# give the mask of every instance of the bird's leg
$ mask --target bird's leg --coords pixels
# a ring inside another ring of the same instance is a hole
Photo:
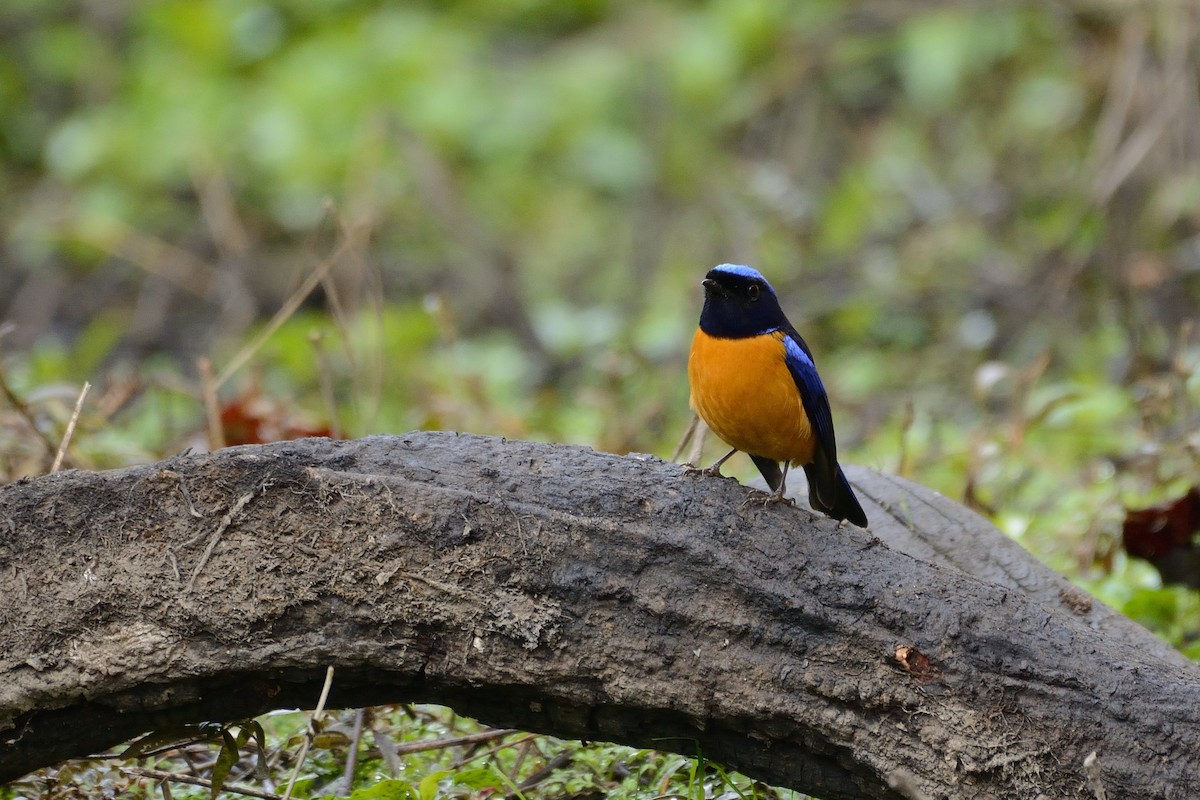
[[[736,453],[738,452],[737,448],[733,448],[727,453],[716,461],[708,468],[703,471],[705,475],[721,476],[720,469],[721,465]]]
[[[782,465],[782,477],[778,488],[768,494],[767,503],[784,503],[790,505],[795,505],[794,499],[785,496],[786,488],[786,481],[790,463],[785,460]]]
[[[721,465],[738,451],[735,447],[707,468],[688,467],[686,474],[698,474],[708,476],[713,476],[722,477],[720,470]]]

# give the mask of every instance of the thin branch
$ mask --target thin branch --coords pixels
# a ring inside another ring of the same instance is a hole
[[[125,767],[123,771],[162,782],[173,782],[198,786],[212,790],[213,786],[211,781],[203,778],[153,769],[137,767]],[[263,800],[284,800],[284,796],[234,784],[223,784],[220,790]],[[168,791],[164,788],[164,796],[169,796]]]
[[[493,757],[502,750],[510,748],[519,748],[517,758],[513,765],[506,773],[509,780],[515,782],[515,777],[519,773],[530,743],[538,738],[539,734],[527,734],[523,737],[509,742],[503,742],[493,747],[469,753],[458,759],[451,764],[450,769],[457,770],[472,762]]]
[[[365,709],[359,708],[355,712],[350,745],[348,749],[344,773],[344,784],[342,788],[342,794],[348,795],[352,792],[364,727]]]
[[[574,758],[571,752],[563,750],[556,755],[518,784],[518,790],[525,791],[545,781],[556,771],[564,768],[571,764]]]
[[[449,748],[463,745],[480,743],[504,737],[519,732],[515,729],[492,729],[458,737],[421,741],[397,746],[395,751],[399,754],[407,754],[431,750]]]
[[[56,446],[39,426],[32,410],[12,389],[7,382],[2,369],[0,369],[0,391],[21,417],[25,419],[31,430],[44,444],[48,453],[56,452]]]

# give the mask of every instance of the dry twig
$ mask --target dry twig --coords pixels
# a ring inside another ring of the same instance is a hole
[[[212,781],[194,776],[153,769],[137,767],[125,767],[126,772],[162,782],[171,782],[187,784],[212,789]],[[263,800],[283,800],[283,796],[234,784],[223,784],[220,790],[245,796],[259,798]]]
[[[85,381],[78,397],[71,416],[55,456],[50,472],[57,472],[60,468],[64,459],[78,419],[80,415],[83,402],[91,386],[89,382]]]
[[[395,751],[399,754],[406,754],[438,749],[442,749],[488,741],[520,732],[515,729],[492,729],[457,737],[414,742],[397,746]]]
[[[201,384],[202,403],[205,411],[208,434],[208,446],[210,451],[220,449],[225,446],[224,435],[217,392],[219,387],[214,377],[211,360],[206,357],[200,357],[197,362],[197,367]]]
[[[283,796],[284,800],[290,800],[294,786],[314,737],[314,726],[323,714],[331,687],[335,668],[328,666],[325,679],[317,705],[312,714],[303,744],[299,753],[292,773],[290,777]]]
[[[234,519],[254,496],[254,491],[240,496],[230,510],[223,517],[219,523],[194,570],[185,591],[190,592],[194,588],[197,578],[206,565],[222,535],[232,524]]]

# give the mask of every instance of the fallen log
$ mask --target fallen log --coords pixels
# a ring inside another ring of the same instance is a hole
[[[873,524],[868,531],[835,524],[803,508],[771,505],[732,480],[684,475],[681,467],[646,456],[614,456],[580,448],[435,432],[340,441],[317,439],[235,448],[107,472],[65,472],[0,487],[0,781],[180,722],[243,719],[276,707],[313,707],[328,664],[336,669],[330,705],[348,707],[400,702],[438,702],[494,725],[705,755],[755,777],[827,798],[1003,798],[1190,797],[1200,795],[1200,670],[1143,630],[1047,570],[979,517],[927,489],[862,468],[848,470]]]

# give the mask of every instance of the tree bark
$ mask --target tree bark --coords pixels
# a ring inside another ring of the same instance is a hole
[[[342,442],[318,439],[236,448],[108,472],[56,474],[0,488],[0,781],[179,722],[246,718],[273,708],[313,706],[328,664],[336,668],[330,704],[348,707],[408,701],[442,703],[492,724],[708,756],[755,777],[827,798],[1095,798],[1097,774],[1109,798],[1185,798],[1200,795],[1200,670],[1141,629],[1039,564],[983,520],[926,488],[861,468],[849,470],[873,524],[869,532],[835,524],[800,507],[764,506],[759,495],[731,480],[684,475],[681,467],[646,456],[614,456],[580,448],[433,432]],[[1094,750],[1099,771],[1083,766]]]

